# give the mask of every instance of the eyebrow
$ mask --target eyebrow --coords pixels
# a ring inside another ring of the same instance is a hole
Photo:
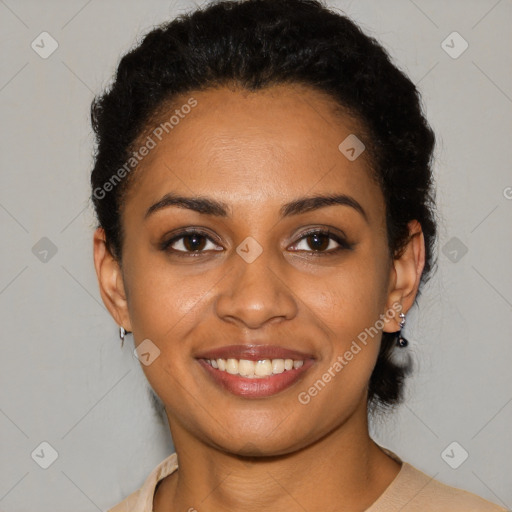
[[[196,197],[188,197],[179,195],[172,193],[168,193],[157,202],[148,208],[144,218],[146,219],[154,213],[163,209],[174,206],[179,208],[188,209],[206,215],[210,215],[218,217],[230,217],[230,207],[225,203],[211,198],[198,196]],[[352,208],[358,212],[368,223],[368,217],[365,211],[358,201],[352,197],[344,194],[336,194],[334,195],[319,195],[299,198],[285,204],[281,207],[279,212],[281,218],[297,215],[330,206],[337,205],[347,206]]]

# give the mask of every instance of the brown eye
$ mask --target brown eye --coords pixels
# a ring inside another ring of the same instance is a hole
[[[165,250],[178,253],[183,253],[179,255],[185,255],[193,253],[200,254],[208,250],[218,251],[219,250],[210,236],[202,232],[194,230],[188,230],[190,231],[185,231],[165,242],[161,246],[162,250]],[[209,242],[212,247],[207,247]]]
[[[315,230],[304,234],[299,241],[299,242],[294,245],[296,251],[302,251],[328,255],[337,253],[345,249],[351,249],[352,245],[350,244],[340,236],[328,230]]]
[[[309,245],[313,250],[319,251],[323,251],[327,249],[330,244],[331,238],[330,238],[324,234],[320,233],[316,233],[314,234],[308,235],[305,239]]]
[[[191,234],[182,237],[183,242],[182,243],[187,251],[201,251],[206,244],[206,239],[204,236],[196,234]]]

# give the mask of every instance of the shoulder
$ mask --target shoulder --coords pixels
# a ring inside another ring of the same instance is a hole
[[[378,445],[380,449],[401,464],[401,469],[395,478],[380,497],[366,512],[389,512],[393,511],[410,512],[512,512],[479,496],[459,488],[449,486],[423,472],[417,468],[401,459],[397,454],[390,450]]]
[[[141,488],[132,493],[119,503],[112,508],[106,512],[146,512],[152,509],[155,490],[158,482],[173,472],[178,468],[177,454],[173,453],[157,465],[147,477]]]
[[[403,462],[402,468],[395,480],[384,495],[388,494],[392,500],[400,500],[402,505],[401,511],[419,512],[424,511],[451,512],[507,512],[507,509],[488,501],[477,495],[459,488],[449,486],[424,473],[407,462]]]

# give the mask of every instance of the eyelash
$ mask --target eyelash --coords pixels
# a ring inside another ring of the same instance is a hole
[[[292,245],[296,245],[305,239],[313,235],[321,235],[326,236],[340,245],[337,248],[326,251],[311,250],[305,252],[310,252],[313,257],[326,256],[333,256],[344,250],[351,250],[354,246],[340,236],[327,229],[314,229],[303,233],[300,239]],[[170,246],[174,244],[175,242],[192,235],[197,235],[203,237],[212,242],[216,243],[208,233],[195,229],[189,229],[179,233],[169,240],[163,242],[160,246],[161,250],[169,252],[171,251],[181,257],[198,257],[205,253],[205,250],[197,251],[185,251],[170,249]],[[303,252],[302,249],[296,252]],[[222,251],[214,251],[218,253]]]

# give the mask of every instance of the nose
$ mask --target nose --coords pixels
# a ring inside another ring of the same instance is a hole
[[[271,266],[270,250],[264,250],[256,260],[250,262],[246,261],[235,252],[232,257],[233,261],[229,263],[235,266],[234,272],[230,272],[223,281],[216,303],[216,313],[222,320],[236,323],[251,329],[257,329],[268,323],[292,319],[297,313],[298,309],[297,302],[289,284],[285,282],[285,276],[275,263]]]

